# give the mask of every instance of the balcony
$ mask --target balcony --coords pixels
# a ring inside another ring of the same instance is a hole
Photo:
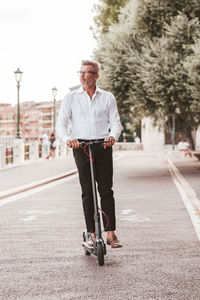
[[[9,131],[10,132],[14,130],[14,127],[8,127],[4,128],[0,128],[0,132],[6,131],[4,132]]]
[[[46,112],[40,112],[39,116],[41,117],[44,116],[52,116],[54,114],[53,109],[52,111]]]
[[[0,123],[13,123],[15,121],[11,119],[9,120],[0,120]]]
[[[52,120],[40,120],[39,123],[42,124],[47,124],[48,123],[50,124],[54,121]]]

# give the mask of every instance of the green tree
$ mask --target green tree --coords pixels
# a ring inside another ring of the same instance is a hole
[[[131,0],[121,11],[119,17],[119,23],[109,27],[109,32],[101,35],[95,55],[96,59],[100,61],[102,65],[101,87],[109,89],[116,95],[121,115],[125,121],[128,117],[132,120],[141,116],[152,116],[155,120],[167,118],[170,120],[172,114],[179,112],[177,123],[184,125],[188,129],[199,124],[199,111],[194,109],[199,102],[199,74],[200,68],[196,67],[196,63],[199,54],[198,45],[200,28],[199,26],[200,10],[199,1],[193,0],[188,3],[185,1],[153,0],[143,0],[137,1]],[[189,63],[190,68],[186,67]]]
[[[139,53],[132,48],[132,44],[135,43],[139,48],[140,46],[135,37],[134,31],[132,27],[132,22],[125,22],[127,15],[130,15],[132,10],[136,5],[132,3],[123,9],[123,13],[120,17],[120,25],[115,24],[110,27],[110,30],[107,34],[103,34],[99,42],[99,46],[97,50],[94,54],[96,60],[100,62],[102,67],[101,70],[101,75],[99,81],[99,85],[105,89],[111,91],[115,94],[118,104],[118,106],[123,126],[127,133],[128,129],[125,124],[129,123],[133,124],[132,129],[133,130],[137,124],[139,119],[138,117],[133,116],[132,109],[130,105],[129,96],[129,91],[133,83],[131,76],[133,72],[132,68],[129,63],[130,58],[135,58],[135,63],[136,65],[137,55]],[[134,75],[137,76],[136,69]]]
[[[140,69],[140,75],[143,80],[143,89],[147,92],[149,99],[143,97],[144,105],[148,114],[152,115],[155,120],[166,119],[168,127],[172,128],[173,116],[176,116],[176,130],[186,131],[185,132],[192,142],[191,131],[200,124],[200,116],[199,111],[194,109],[197,105],[198,100],[194,96],[191,91],[191,87],[196,85],[194,81],[192,86],[192,84],[190,75],[186,66],[186,61],[191,62],[195,41],[199,38],[200,30],[199,22],[197,18],[189,20],[185,14],[180,14],[171,19],[171,25],[166,24],[164,29],[165,31],[165,35],[148,43],[148,47],[143,51],[142,60],[142,66]],[[139,95],[136,89],[136,93],[132,92],[135,98]],[[195,71],[193,67],[193,79],[194,77]]]
[[[109,26],[115,23],[118,23],[118,18],[121,6],[123,8],[128,1],[129,0],[100,0],[100,3],[94,6],[94,11],[96,15],[94,18],[94,23],[95,21],[96,28],[93,28],[93,33],[94,31],[95,37],[98,33],[103,34],[109,31]]]
[[[186,58],[184,65],[185,69],[189,70],[188,71],[189,81],[188,88],[193,99],[192,107],[192,111],[200,113],[200,58],[199,60],[200,54],[200,39],[197,39],[195,43],[192,47],[193,52],[191,56]]]
[[[164,34],[165,30],[164,28],[166,24],[170,25],[172,18],[176,17],[180,13],[182,13],[190,20],[200,16],[200,0],[190,0],[192,1],[184,0],[172,0],[174,1],[168,0],[142,0],[138,2],[137,13],[136,21],[137,33],[141,38],[147,38],[147,37],[151,39],[156,37],[160,37]]]
[[[192,97],[189,88],[190,81],[188,71],[184,66],[185,60],[189,58],[193,52],[192,45],[194,45],[195,41],[200,35],[200,25],[197,18],[190,20],[184,15],[181,14],[174,18],[170,25],[166,25],[166,31],[165,36],[150,43],[148,48],[143,54],[143,62],[140,76],[143,78],[144,86],[148,93],[150,99],[156,103],[155,108],[154,109],[165,116],[174,113],[177,108],[181,113],[190,112],[192,103],[194,99]],[[150,112],[153,108],[149,108]]]

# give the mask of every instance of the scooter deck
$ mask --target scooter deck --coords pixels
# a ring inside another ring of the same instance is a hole
[[[82,242],[82,246],[89,252],[92,254],[97,255],[96,247],[92,246],[88,246],[88,243],[86,242]],[[104,256],[106,253],[106,246],[104,242],[103,244],[103,250]]]
[[[94,249],[94,246],[89,246],[87,242],[83,242],[82,245],[82,246],[87,248],[88,249],[92,249],[90,250]]]
[[[85,251],[89,252],[90,254],[97,255],[96,248],[97,247],[92,246],[88,246],[88,245],[87,241],[86,241],[82,243],[83,248],[84,246]]]

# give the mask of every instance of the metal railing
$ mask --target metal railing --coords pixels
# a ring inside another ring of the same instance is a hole
[[[6,165],[13,164],[13,147],[11,146],[7,146],[5,149],[5,159]]]
[[[2,136],[0,138],[0,145],[8,146],[12,146],[14,141],[14,138],[13,137],[5,136],[6,137]]]
[[[29,160],[33,161],[37,161],[38,159],[42,159],[43,155],[42,150],[42,146],[37,140],[34,144],[34,142],[30,142],[26,143],[21,139],[21,144],[19,143],[19,139],[17,140],[9,138],[3,138],[5,139],[0,139],[0,170],[9,166],[22,164],[24,162]],[[66,148],[66,144],[61,142],[62,141],[57,140],[56,155],[56,157],[64,157],[72,154],[72,150],[67,147]]]
[[[30,156],[30,146],[29,145],[25,145],[24,148],[24,160],[29,160]]]
[[[39,144],[38,147],[38,154],[39,158],[42,158],[42,144]]]

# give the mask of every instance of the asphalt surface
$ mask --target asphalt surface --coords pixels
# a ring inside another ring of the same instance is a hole
[[[174,155],[171,151],[169,154],[169,156],[173,162],[180,172],[184,177],[190,184],[193,188],[197,194],[199,199],[200,199],[200,161],[195,157],[191,158],[187,156],[188,157],[184,157],[184,154],[179,152],[176,152]]]
[[[107,253],[104,267],[98,266],[96,256],[85,256],[81,246],[82,238],[82,232],[85,228],[80,197],[80,189],[77,176],[70,180],[53,185],[26,195],[0,207],[0,238],[1,242],[0,261],[0,299],[18,299],[22,300],[37,299],[47,300],[68,299],[192,299],[200,299],[200,245],[189,216],[178,191],[173,182],[165,162],[166,154],[157,152],[152,153],[141,151],[122,151],[114,162],[114,189],[116,201],[117,229],[117,234],[124,247],[118,249],[111,249],[107,245]],[[33,164],[5,170],[0,172],[0,181],[4,190],[32,181],[63,172],[67,169],[74,167],[72,157],[57,160],[38,162],[37,166]],[[167,154],[199,195],[198,179],[200,170],[200,164],[197,160],[181,157],[179,152]]]
[[[23,164],[19,166],[4,169],[0,170],[0,192],[6,191],[27,184],[50,177],[60,174],[66,171],[71,169],[76,168],[73,158],[72,152],[67,156],[62,158],[62,157],[50,160],[40,159],[38,161],[32,162],[27,161]]]

